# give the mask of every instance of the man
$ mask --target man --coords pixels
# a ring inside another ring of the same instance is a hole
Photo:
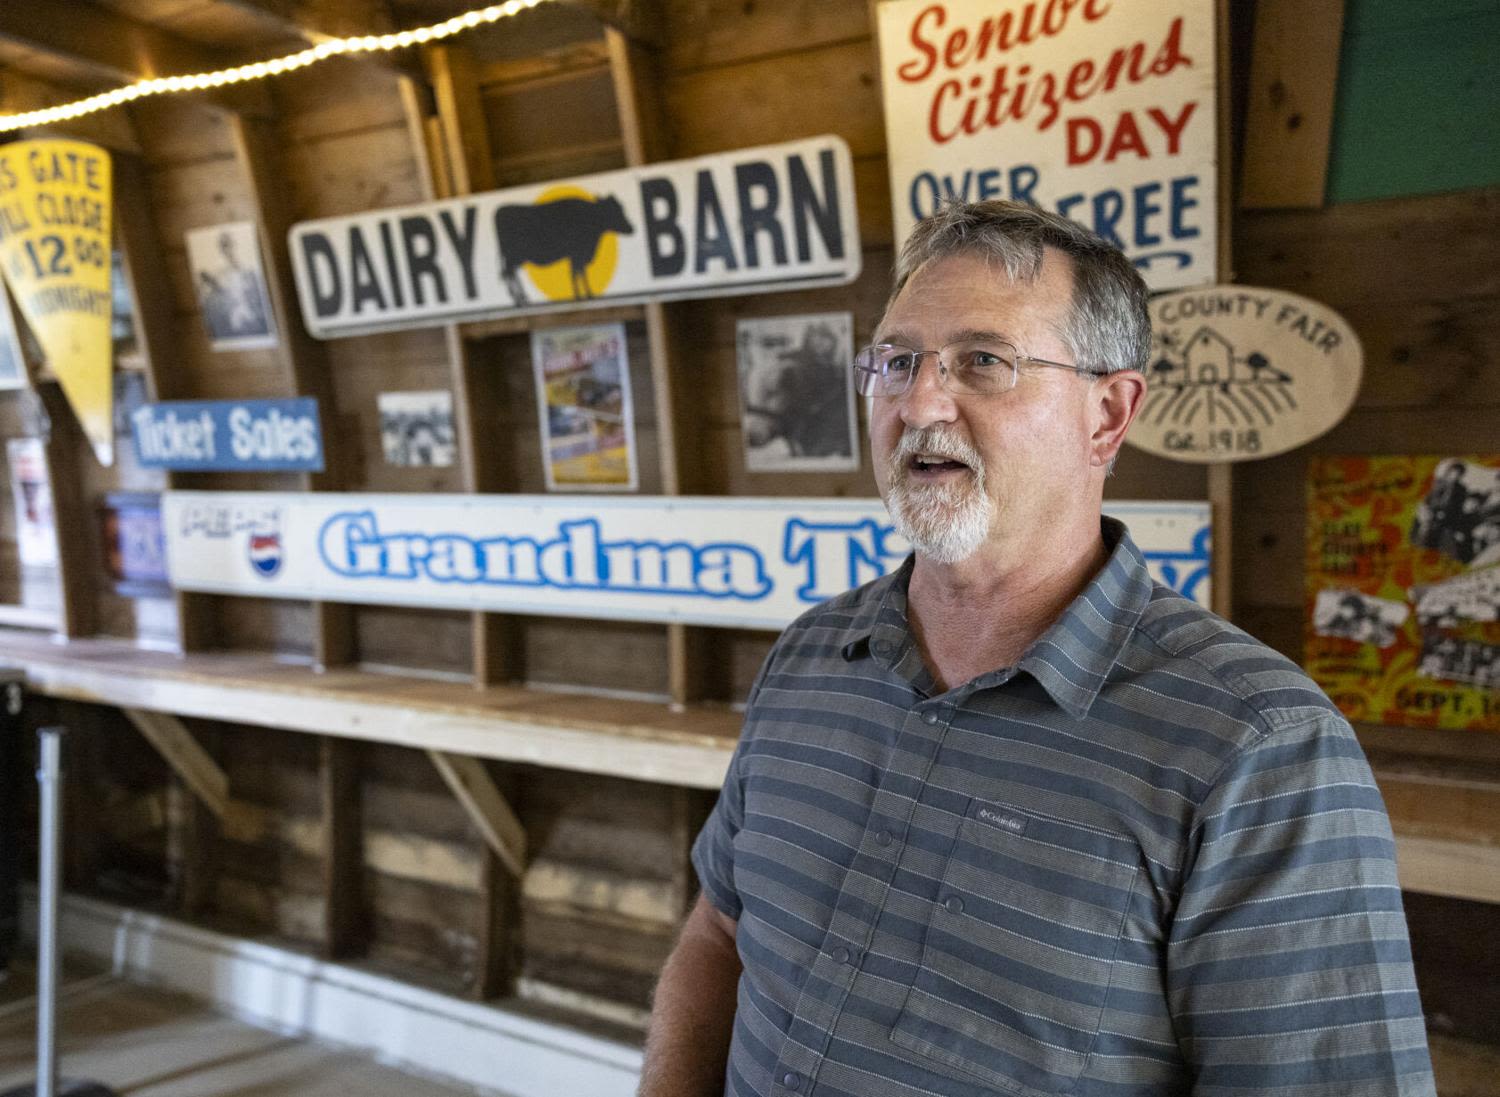
[[[659,984],[641,1092],[649,1097],[726,1093],[732,1097],[978,1097],[982,1095],[1433,1094],[1386,812],[1349,725],[1295,665],[1152,579],[1124,527],[1100,516],[1104,480],[1142,398],[1149,337],[1145,287],[1122,255],[1074,224],[1024,206],[993,202],[949,206],[918,226],[898,258],[895,293],[856,374],[870,402],[871,445],[880,492],[915,554],[898,572],[811,610],[783,633],[751,691],[743,734],[717,805],[692,851],[703,889]]]

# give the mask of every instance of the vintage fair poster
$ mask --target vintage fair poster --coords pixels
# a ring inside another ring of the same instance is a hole
[[[1308,494],[1309,517],[1306,568],[1306,668],[1352,721],[1442,728],[1500,730],[1500,455],[1448,457],[1428,456],[1327,457],[1310,460]]]
[[[932,213],[942,201],[1003,198],[1032,203],[1078,222],[1115,242],[1134,262],[1153,291],[1200,285],[1217,279],[1216,0],[1117,0],[1111,3],[998,3],[993,0],[887,0],[875,6],[896,242],[901,243],[917,220]]]
[[[626,335],[623,323],[539,330],[532,334],[532,351],[541,428],[547,490],[634,490],[638,487]]]
[[[14,509],[18,559],[23,567],[49,568],[57,566],[58,554],[52,493],[43,443],[35,438],[14,438],[6,443],[6,455],[9,466]]]
[[[44,354],[46,367],[58,380],[101,465],[113,461],[112,399],[111,162],[106,150],[77,141],[50,139],[18,142],[0,147],[0,267],[15,299]]]

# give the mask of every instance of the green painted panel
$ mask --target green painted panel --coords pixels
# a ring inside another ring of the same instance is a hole
[[[1327,200],[1337,202],[1464,189],[1500,184],[1500,0],[1348,0],[1329,163]]]

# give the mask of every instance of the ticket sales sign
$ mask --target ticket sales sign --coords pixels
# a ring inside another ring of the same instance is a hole
[[[885,0],[876,6],[896,234],[898,241],[945,199],[1007,198],[1029,202],[1074,219],[1121,246],[1155,291],[1215,281],[1217,217],[1215,0]]]
[[[657,300],[759,293],[847,283],[859,275],[861,261],[850,152],[842,138],[824,137],[356,215],[303,222],[290,229],[290,247],[304,321],[310,333],[323,338],[492,317]]]
[[[324,463],[317,399],[308,397],[274,400],[214,401],[173,401],[142,405],[130,418],[138,462],[144,467],[189,471],[323,471]]]
[[[167,492],[162,501],[171,583],[182,590],[270,597],[773,629],[780,629],[812,605],[877,577],[899,564],[910,550],[876,499],[590,497],[236,493]],[[1207,503],[1111,502],[1105,509],[1127,523],[1156,577],[1205,605],[1209,599],[1210,535]]]

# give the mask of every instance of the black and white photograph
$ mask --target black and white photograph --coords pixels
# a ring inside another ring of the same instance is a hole
[[[1314,608],[1314,629],[1318,635],[1338,637],[1384,648],[1396,642],[1398,631],[1410,614],[1410,606],[1402,602],[1373,597],[1356,590],[1335,588],[1318,591]]]
[[[1442,582],[1413,587],[1410,592],[1419,623],[1424,628],[1453,628],[1465,622],[1500,622],[1500,565],[1471,571]]]
[[[452,467],[456,451],[452,396],[448,390],[408,392],[384,392],[377,397],[383,453],[387,464],[403,467]]]
[[[277,341],[274,319],[270,305],[255,224],[251,222],[234,222],[190,231],[186,235],[188,257],[193,283],[211,345],[215,350],[235,350],[274,346]]]
[[[1484,688],[1500,690],[1500,646],[1432,632],[1425,637],[1418,673],[1429,678],[1463,682]]]
[[[739,320],[737,327],[737,356],[746,467],[751,471],[854,471],[860,466],[857,420],[851,366],[853,355],[852,314],[845,312]]]
[[[1418,508],[1410,534],[1412,544],[1437,550],[1465,564],[1488,562],[1500,551],[1500,469],[1456,458],[1440,461],[1435,470],[1432,486]]]

